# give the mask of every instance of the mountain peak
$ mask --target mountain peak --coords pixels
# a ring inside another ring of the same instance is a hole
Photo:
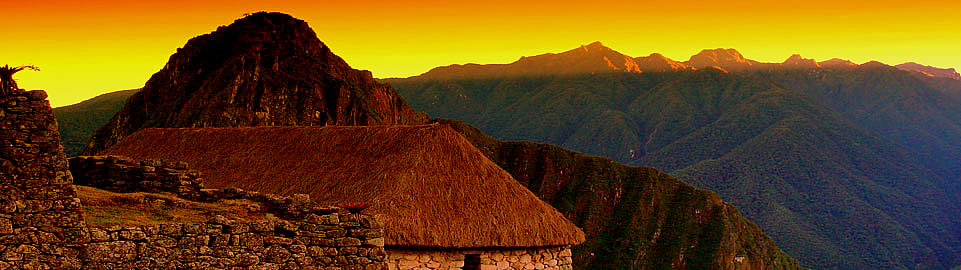
[[[781,66],[788,68],[816,68],[821,66],[813,59],[806,59],[802,57],[798,54],[794,54],[783,62]]]
[[[706,49],[691,57],[685,64],[701,69],[713,66],[717,66],[727,70],[732,70],[734,71],[747,69],[760,63],[744,58],[739,51],[732,49],[727,49],[719,48],[717,49]]]
[[[608,72],[612,71],[633,72],[639,73],[641,71],[631,57],[623,54],[603,45],[601,42],[597,41],[586,45],[583,45],[578,48],[555,54],[551,53],[528,57],[523,58],[519,61],[511,64],[529,65],[532,70],[542,70],[557,74]]]
[[[294,18],[294,17],[288,14],[277,12],[268,12],[263,11],[259,12],[253,13],[237,20],[230,26],[249,25],[260,25],[267,26],[291,24],[302,25],[306,26],[306,22],[302,20]]]
[[[873,68],[890,67],[890,66],[881,62],[877,61],[870,61],[859,65],[859,67],[864,68]]]
[[[832,58],[832,59],[824,61],[818,63],[821,67],[828,68],[851,68],[859,66],[855,63],[851,61],[838,58]]]
[[[623,72],[640,73],[641,70],[631,57],[627,56],[605,46],[600,41],[584,45],[559,53],[548,53],[534,56],[524,57],[510,64],[464,65],[453,65],[435,68],[417,77],[421,78],[444,79],[484,78],[522,76],[542,76],[564,74],[585,74],[615,72]]]
[[[611,49],[602,44],[600,41],[596,41],[586,45],[582,45],[581,48],[582,48],[589,51],[598,50],[611,50]]]
[[[671,59],[659,53],[653,53],[648,56],[634,58],[634,60],[642,71],[665,72],[694,69],[683,63]]]
[[[732,48],[719,48],[715,49],[705,49],[694,56],[708,56],[717,58],[721,58],[744,59],[743,55],[737,50]]]
[[[929,77],[942,78],[946,78],[956,80],[961,80],[961,75],[953,68],[939,68],[931,66],[923,65],[913,62],[909,62],[901,64],[894,66],[898,69],[916,73],[925,76]]]
[[[670,60],[670,59],[663,55],[664,54],[656,53],[651,53],[647,58],[665,59]]]
[[[408,107],[401,97],[388,85],[376,82],[368,71],[355,70],[323,44],[306,22],[286,14],[258,12],[237,20],[230,25],[218,27],[216,31],[193,38],[171,56],[165,66],[150,78],[141,91],[130,97],[127,105],[94,136],[86,152],[93,154],[114,144],[127,135],[144,128],[224,127],[278,125],[299,125],[308,126],[339,125],[412,124],[426,122],[426,116]]]

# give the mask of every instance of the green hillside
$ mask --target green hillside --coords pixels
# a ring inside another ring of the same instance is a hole
[[[448,80],[422,77],[389,81],[413,106],[437,117],[464,120],[502,140],[527,140],[552,144],[578,151],[610,157],[627,164],[650,166],[669,172],[697,186],[715,191],[755,222],[785,250],[807,267],[831,269],[883,268],[888,269],[942,269],[961,256],[961,229],[957,192],[951,192],[947,170],[932,166],[908,144],[897,143],[854,121],[806,93],[789,88],[765,74],[727,72],[711,69],[663,73],[614,73]]]
[[[629,167],[609,159],[575,152],[551,145],[526,142],[503,142],[485,135],[475,128],[458,121],[438,120],[455,128],[494,161],[540,197],[568,216],[589,235],[587,242],[573,248],[578,269],[799,269],[797,262],[782,251],[755,225],[739,214],[736,208],[720,199],[715,193],[694,187],[650,167]]]
[[[957,162],[961,157],[961,100],[952,99],[947,93],[954,92],[948,87],[939,89],[907,72],[886,66],[868,66],[850,70],[795,70],[758,72],[759,75],[778,82],[779,84],[813,98],[857,125],[910,150],[928,167],[950,180],[943,184],[961,192],[961,185],[957,180],[961,174],[961,163]],[[939,77],[930,80],[940,81]]]
[[[84,149],[90,138],[98,129],[107,123],[114,114],[120,110],[126,102],[128,98],[140,89],[134,89],[107,93],[84,101],[73,105],[55,108],[54,113],[58,122],[65,153],[69,156],[75,155]]]

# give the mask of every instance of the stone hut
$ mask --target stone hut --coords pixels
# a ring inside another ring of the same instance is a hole
[[[147,129],[136,132],[102,153],[140,159],[159,159],[183,161],[202,173],[208,187],[221,188],[234,187],[248,190],[285,195],[305,193],[318,203],[327,205],[370,206],[361,212],[383,220],[389,269],[571,269],[571,247],[585,241],[584,233],[555,209],[541,200],[471,145],[468,140],[445,124],[413,126],[323,127],[266,127],[179,129]]]

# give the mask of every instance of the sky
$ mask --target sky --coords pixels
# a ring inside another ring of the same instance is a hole
[[[630,56],[644,56],[657,52],[682,62],[701,50],[711,48],[735,48],[748,58],[764,62],[781,62],[794,53],[821,61],[836,57],[860,63],[876,60],[892,65],[912,61],[943,68],[961,68],[961,1],[819,0],[795,1],[610,1],[606,0],[574,1],[561,0],[545,1],[419,1],[239,0],[221,1],[187,0],[140,1],[118,0],[1,0],[0,16],[5,23],[0,49],[0,64],[40,66],[40,72],[24,71],[16,75],[21,89],[46,89],[54,107],[72,104],[108,92],[142,87],[190,37],[208,33],[245,15],[259,11],[283,11],[308,22],[323,42],[355,68],[373,71],[374,77],[405,77],[420,74],[436,66],[470,63],[510,63],[523,56],[564,51],[596,41]]]

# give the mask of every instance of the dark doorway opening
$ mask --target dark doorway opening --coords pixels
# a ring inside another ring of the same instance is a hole
[[[465,254],[463,270],[480,270],[481,263],[480,254]]]

